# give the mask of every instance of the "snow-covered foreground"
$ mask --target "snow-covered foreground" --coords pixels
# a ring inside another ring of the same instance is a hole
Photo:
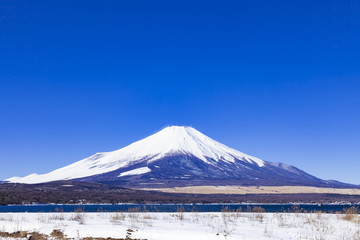
[[[315,239],[338,240],[342,239],[351,240],[360,240],[360,214],[350,214],[296,213],[254,213],[232,212],[210,213],[184,213],[180,212],[174,213],[131,212],[127,213],[108,213],[100,212],[98,213],[0,213],[0,233],[22,231],[42,233],[48,235],[56,229],[66,234],[68,238],[80,239],[86,237],[95,237],[130,238],[154,240],[175,240],[194,239],[199,240],[224,239],[247,239]]]

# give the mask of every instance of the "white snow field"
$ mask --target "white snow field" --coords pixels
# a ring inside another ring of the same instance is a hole
[[[360,214],[345,214],[303,213],[250,213],[236,212],[202,213],[193,212],[189,213],[178,212],[174,213],[133,212],[121,213],[110,213],[101,212],[97,213],[0,213],[0,232],[15,232],[19,231],[36,232],[48,235],[55,229],[65,233],[68,238],[80,239],[86,237],[92,237],[161,240],[216,240],[220,239],[235,240],[289,239],[338,240],[360,240]],[[16,239],[14,238],[4,238],[0,239]],[[128,233],[130,228],[132,232]]]

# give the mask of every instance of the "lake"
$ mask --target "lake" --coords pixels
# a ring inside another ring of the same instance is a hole
[[[90,212],[109,212],[132,211],[166,212],[176,212],[179,210],[189,212],[193,211],[202,212],[239,211],[245,212],[256,211],[262,211],[262,209],[266,212],[315,212],[319,211],[329,213],[341,212],[348,208],[353,207],[357,208],[359,214],[360,204],[326,204],[322,205],[312,204],[120,204],[118,205],[20,205],[0,206],[0,212],[73,212],[77,211]]]

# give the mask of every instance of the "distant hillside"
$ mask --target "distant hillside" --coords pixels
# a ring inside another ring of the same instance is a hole
[[[91,183],[71,181],[60,181],[51,183],[33,184],[5,183],[0,184],[0,205],[12,204],[35,203],[54,203],[63,204],[86,203],[110,203],[114,204],[119,203],[235,203],[245,202],[258,203],[274,203],[303,202],[337,202],[342,201],[355,203],[360,201],[360,195],[354,196],[350,195],[328,194],[253,194],[241,195],[219,194],[175,194],[150,191],[142,191],[95,183]]]

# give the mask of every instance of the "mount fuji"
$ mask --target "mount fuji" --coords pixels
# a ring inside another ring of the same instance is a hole
[[[4,181],[11,182],[32,184],[63,180],[73,180],[89,182],[95,182],[130,187],[160,187],[219,185],[262,186],[301,186],[340,187],[350,185],[334,181],[326,181],[313,176],[293,166],[282,163],[269,162],[246,154],[226,146],[206,136],[192,127],[176,126],[170,126],[148,137],[115,151],[97,153],[87,158],[45,174],[32,174],[25,177],[12,177]]]

